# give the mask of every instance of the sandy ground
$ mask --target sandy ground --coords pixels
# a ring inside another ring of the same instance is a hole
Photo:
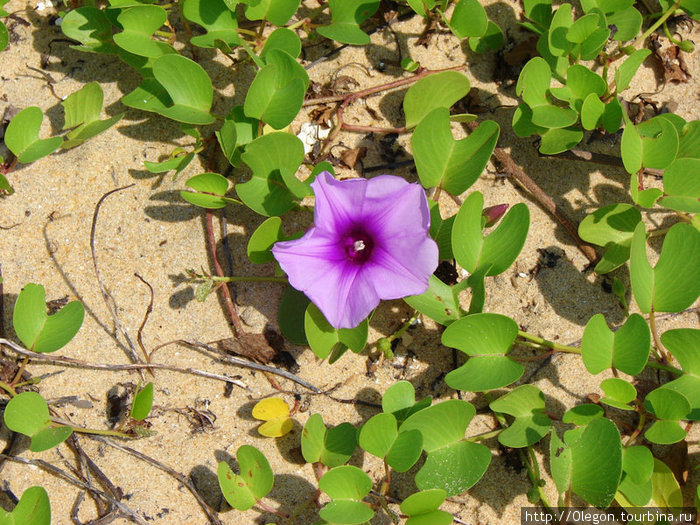
[[[36,11],[36,3],[13,0],[4,8],[29,24],[11,22],[16,40],[0,56],[0,114],[10,105],[21,108],[37,104],[48,115],[41,136],[61,131],[63,110],[34,66],[53,78],[56,95],[65,97],[89,81],[98,80],[105,90],[106,115],[127,111],[119,125],[74,150],[64,151],[18,169],[10,175],[17,194],[0,200],[0,261],[4,283],[5,328],[11,338],[12,305],[25,282],[43,283],[49,300],[66,297],[83,301],[87,317],[78,335],[59,354],[100,363],[128,363],[123,337],[116,335],[113,320],[101,297],[90,255],[90,224],[98,199],[119,186],[134,185],[104,201],[96,230],[96,254],[103,282],[114,298],[120,321],[134,340],[149,300],[148,290],[133,274],[137,272],[154,287],[154,308],[142,337],[148,349],[175,339],[213,341],[232,336],[227,319],[216,296],[201,304],[194,299],[194,287],[183,280],[185,268],[211,268],[205,244],[203,212],[181,201],[178,194],[188,176],[206,171],[196,159],[177,180],[146,173],[141,162],[161,160],[174,146],[189,143],[172,121],[121,107],[119,98],[138,84],[138,76],[114,58],[72,51],[50,19],[53,10]],[[126,444],[188,476],[226,524],[273,522],[273,516],[254,510],[241,513],[223,506],[215,475],[217,461],[233,456],[240,445],[253,444],[267,456],[277,476],[268,504],[287,512],[314,495],[313,472],[300,456],[300,430],[310,414],[321,413],[328,424],[346,421],[358,425],[376,413],[376,409],[317,396],[287,380],[279,380],[291,405],[296,392],[302,405],[293,432],[277,440],[260,437],[250,412],[255,400],[275,393],[263,375],[221,363],[187,347],[167,346],[156,354],[155,361],[239,376],[246,389],[235,387],[227,397],[223,383],[170,372],[156,372],[155,412],[149,420],[154,436]],[[530,332],[560,342],[577,343],[588,319],[601,311],[612,325],[621,323],[625,316],[615,296],[605,291],[611,280],[584,271],[588,262],[562,228],[527,195],[499,176],[490,164],[474,188],[484,192],[486,205],[526,202],[531,212],[531,227],[524,249],[511,270],[488,281],[486,311],[508,314]],[[322,389],[340,385],[333,393],[336,399],[375,401],[398,378],[412,381],[419,397],[431,395],[440,400],[457,396],[442,380],[452,363],[451,352],[439,344],[440,329],[428,320],[403,338],[394,361],[382,363],[369,375],[367,356],[346,355],[333,366],[317,361],[309,349],[286,344],[300,365],[299,376]],[[594,209],[613,202],[628,202],[628,177],[622,169],[538,157],[530,139],[517,140],[510,130],[511,109],[503,108],[490,117],[501,123],[501,143],[534,179],[577,221]],[[81,437],[83,447],[115,485],[123,489],[126,504],[158,524],[206,523],[206,517],[189,492],[169,475],[118,450]],[[512,461],[516,455],[501,452],[495,439],[487,442],[494,455],[485,477],[470,490],[443,505],[463,524],[517,523],[530,486],[526,471]],[[28,369],[36,376],[61,371],[41,382],[41,392],[49,401],[71,395],[81,402],[57,407],[77,425],[106,429],[106,395],[114,386],[137,384],[137,373],[97,371],[33,363]],[[393,26],[404,54],[434,69],[468,63],[467,74],[487,107],[514,104],[514,88],[492,82],[495,54],[476,55],[449,34],[434,36],[428,48],[414,46],[423,25],[417,18]],[[527,363],[525,376],[546,393],[548,411],[557,417],[598,390],[603,376],[589,376],[577,356],[556,356],[549,364]],[[365,48],[346,48],[333,59],[310,69],[311,79],[324,84],[342,64],[356,63],[340,72],[355,79],[361,89],[399,78],[394,35],[379,31]],[[7,462],[0,475],[4,487],[17,495],[39,483],[49,491],[55,524],[67,524],[79,490],[39,468]],[[277,326],[277,308],[282,289],[279,285],[248,284],[236,286],[237,302],[250,332]],[[228,241],[236,273],[243,275],[272,275],[272,265],[254,266],[245,259],[246,239],[263,219],[244,208],[227,208]],[[253,75],[250,66],[232,71],[226,62],[204,51],[199,58],[212,75],[217,92],[214,111],[222,113],[246,96],[233,83]],[[377,126],[402,125],[398,107],[405,91],[398,90],[367,99],[379,120],[359,102],[348,111],[348,121]],[[687,84],[669,85],[652,99],[678,102],[677,113],[689,120],[699,118],[697,80]],[[393,332],[411,313],[403,301],[383,302],[371,324],[370,342]],[[489,15],[518,42],[526,36],[518,28],[519,2],[489,2]],[[41,454],[31,453],[23,439],[13,451],[27,458],[40,458],[64,468],[75,459],[65,445]],[[368,146],[364,168],[382,164],[376,140],[355,133],[340,136],[344,144]],[[629,93],[657,91],[658,71],[646,64]],[[202,430],[192,426],[185,415],[189,408],[209,411],[214,426]],[[411,472],[397,476],[391,495],[402,499],[415,490]],[[699,326],[696,313],[662,319],[660,329]],[[358,451],[351,461],[379,479],[380,463]],[[468,436],[494,429],[494,419],[478,415],[468,428]],[[692,471],[685,491],[688,503],[700,477],[700,470]],[[79,511],[80,520],[95,518],[95,506],[84,502]],[[617,148],[597,141],[589,148],[616,155]],[[465,395],[479,409],[489,404],[483,395]],[[695,79],[700,75],[696,53],[688,60]],[[394,147],[410,151],[409,136],[401,136]],[[534,271],[544,249],[551,264]],[[415,172],[408,166],[395,172],[416,181]],[[552,483],[544,489],[551,501],[557,501]],[[312,523],[314,514],[305,510],[300,522]],[[5,446],[9,432],[0,429],[0,448]],[[539,454],[549,448],[547,439],[535,446]],[[304,217],[296,217],[290,228],[305,226]],[[691,464],[697,464],[698,448],[692,445]],[[658,213],[648,218],[651,224],[664,222]],[[629,285],[626,268],[616,274]],[[303,111],[293,129],[309,118]],[[244,180],[245,174],[233,172],[234,180]],[[381,61],[388,65],[383,73],[376,68]],[[385,515],[372,523],[390,523]],[[655,447],[661,457],[669,447]],[[698,433],[694,428],[691,443],[697,443]],[[445,197],[445,210],[455,206]]]

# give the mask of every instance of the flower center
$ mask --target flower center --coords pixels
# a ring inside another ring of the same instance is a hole
[[[343,242],[344,249],[347,256],[352,262],[359,263],[364,263],[370,258],[374,244],[371,237],[366,232],[359,230],[353,230],[348,233]]]

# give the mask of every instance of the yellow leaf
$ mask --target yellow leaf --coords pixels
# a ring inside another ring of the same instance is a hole
[[[285,416],[283,417],[275,418],[264,423],[258,428],[258,432],[262,435],[268,437],[280,437],[288,433],[293,427],[293,420]]]
[[[252,410],[253,417],[260,420],[267,421],[279,418],[288,418],[290,410],[288,405],[281,398],[266,398],[257,403]]]

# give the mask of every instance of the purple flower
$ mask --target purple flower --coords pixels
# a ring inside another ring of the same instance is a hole
[[[382,299],[396,299],[425,292],[428,287],[428,279],[438,265],[438,247],[428,234],[430,218],[426,197],[420,184],[411,184],[398,176],[384,175],[369,180],[357,179],[338,181],[328,172],[322,172],[312,184],[316,198],[313,227],[300,239],[275,243],[272,251],[293,287],[304,292],[322,312],[330,324],[336,328],[353,328],[363,321]]]

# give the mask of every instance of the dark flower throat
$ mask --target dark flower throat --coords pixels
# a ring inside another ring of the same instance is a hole
[[[352,262],[360,264],[364,263],[370,258],[374,244],[370,235],[361,230],[351,230],[345,237],[343,241],[343,245],[346,255]]]

